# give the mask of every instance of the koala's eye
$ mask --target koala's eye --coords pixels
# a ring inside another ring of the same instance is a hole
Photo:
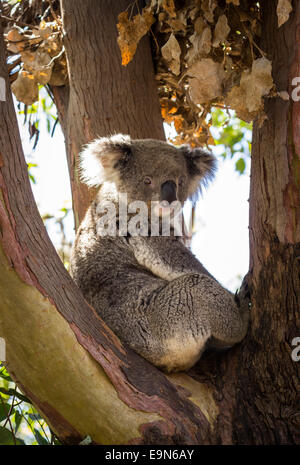
[[[147,177],[144,178],[144,184],[149,185],[153,184],[152,183],[152,182],[151,178],[147,176]]]

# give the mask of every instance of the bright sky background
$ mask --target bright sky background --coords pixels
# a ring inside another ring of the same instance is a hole
[[[227,158],[224,162],[223,158],[218,156],[219,162],[218,171],[215,179],[208,189],[204,190],[202,198],[198,201],[196,209],[196,231],[192,243],[192,251],[207,269],[226,287],[232,291],[236,290],[248,269],[249,255],[248,232],[248,209],[250,160],[247,164],[246,174],[240,175],[234,168],[235,162],[239,157],[238,155],[232,159]],[[32,185],[35,198],[42,216],[47,213],[58,216],[63,214],[58,211],[63,207],[71,207],[71,196],[67,164],[65,154],[64,138],[58,124],[53,138],[47,133],[44,121],[42,121],[39,141],[35,152],[31,150],[32,144],[28,140],[28,129],[22,125],[22,118],[19,117],[21,135],[27,162],[37,163],[38,167],[31,170],[37,181],[36,185]],[[47,228],[51,239],[57,247],[60,243],[60,237],[59,226],[52,220],[47,222]],[[65,220],[65,228],[68,239],[74,240],[74,228],[72,215],[70,213]],[[220,147],[216,147],[213,150],[217,155]]]

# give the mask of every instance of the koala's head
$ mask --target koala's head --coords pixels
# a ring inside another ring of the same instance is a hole
[[[182,203],[189,198],[194,198],[201,189],[201,185],[205,184],[213,175],[217,164],[214,156],[200,148],[191,149],[187,146],[175,147],[163,141],[149,139],[133,140],[128,136],[119,134],[108,138],[99,138],[88,144],[81,154],[81,173],[83,181],[90,186],[99,186],[106,182],[115,183],[118,192],[126,193],[129,201],[139,200],[147,202],[152,201],[165,201],[172,202],[178,200]]]

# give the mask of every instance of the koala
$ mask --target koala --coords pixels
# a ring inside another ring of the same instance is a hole
[[[149,139],[133,140],[128,136],[119,134],[108,138],[99,138],[87,145],[81,154],[81,175],[84,182],[99,189],[78,230],[71,254],[70,272],[86,299],[118,337],[135,351],[156,366],[167,372],[188,370],[198,361],[206,348],[226,349],[241,341],[247,332],[248,320],[248,307],[244,308],[231,293],[220,285],[186,246],[182,237],[171,228],[169,235],[138,234],[126,231],[126,227],[133,218],[132,212],[128,214],[124,233],[124,221],[121,217],[121,194],[126,194],[128,203],[139,201],[148,206],[155,204],[158,208],[150,211],[146,219],[146,234],[150,229],[150,223],[154,218],[159,219],[159,228],[166,212],[172,216],[172,204],[194,198],[214,173],[217,161],[212,155],[200,148],[191,149],[187,145],[177,148],[163,141]],[[109,217],[116,221],[112,234],[106,234],[102,220],[107,212],[103,205],[113,205],[116,211]]]

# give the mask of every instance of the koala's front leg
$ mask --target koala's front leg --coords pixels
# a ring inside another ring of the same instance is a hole
[[[214,279],[212,275],[208,272],[192,253],[177,237],[150,236],[150,237],[137,236],[128,238],[135,257],[138,263],[149,270],[155,275],[167,281],[171,281],[186,274],[197,273],[204,274]]]
[[[168,283],[152,294],[147,312],[147,317],[155,336],[155,340],[160,342],[160,351],[156,353],[154,349],[150,361],[167,371],[176,371],[185,370],[193,366],[200,357],[208,344],[220,348],[230,347],[242,340],[247,332],[248,320],[248,309],[238,308],[231,293],[223,289],[221,285],[211,278],[203,274],[187,274]]]

